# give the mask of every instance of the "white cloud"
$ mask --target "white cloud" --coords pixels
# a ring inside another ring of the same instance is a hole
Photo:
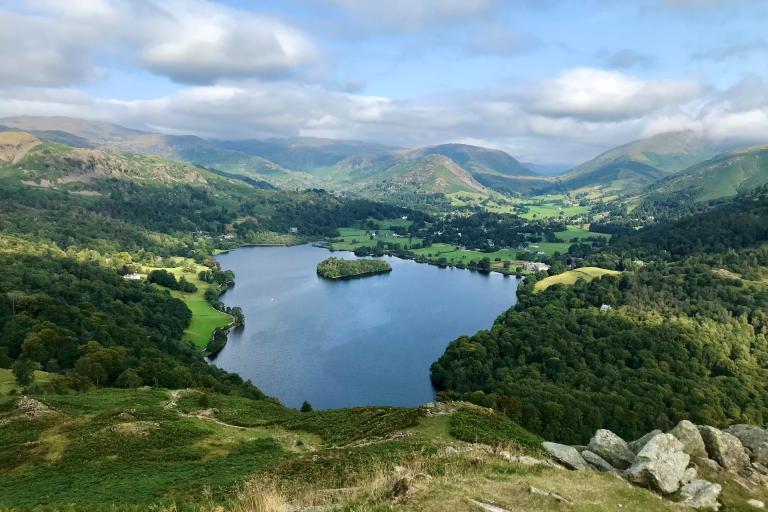
[[[587,121],[614,121],[642,117],[667,106],[674,105],[693,99],[700,93],[700,87],[696,82],[684,80],[644,80],[618,72],[591,68],[577,68],[562,72],[557,76],[537,84],[529,84],[518,93],[527,100],[528,108],[533,112],[551,117],[571,117]]]
[[[340,88],[300,82],[246,80],[232,83],[185,87],[175,93],[147,100],[120,101],[107,98],[96,99],[70,88],[7,87],[0,96],[0,115],[65,115],[111,121],[126,125],[171,133],[192,133],[206,137],[229,138],[308,136],[363,139],[406,146],[473,140],[506,150],[529,161],[577,163],[615,145],[646,136],[690,128],[712,138],[727,138],[752,143],[768,141],[768,82],[757,76],[747,77],[728,89],[716,90],[684,81],[646,80],[611,71],[577,68],[523,87],[515,85],[402,101],[387,97],[345,92]]]
[[[156,73],[184,83],[212,83],[225,79],[251,78],[274,79],[294,74],[315,62],[321,54],[308,36],[298,29],[278,19],[228,7],[205,0],[144,0],[137,2],[126,0],[80,0],[63,2],[50,0],[41,0],[21,9],[0,13],[0,85],[62,86],[84,82],[98,73],[97,58],[112,60],[120,58],[129,63],[137,63]]]
[[[180,82],[193,83],[211,83],[223,78],[263,77],[268,78],[292,73],[298,68],[313,61],[319,53],[308,37],[300,31],[276,19],[227,8],[201,0],[183,1],[175,0],[158,4],[167,15],[145,23],[144,33],[138,36],[136,43],[140,48],[140,61],[149,69]]]

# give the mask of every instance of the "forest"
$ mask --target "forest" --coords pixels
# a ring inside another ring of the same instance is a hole
[[[460,398],[498,409],[539,435],[575,443],[585,442],[596,428],[608,428],[629,439],[655,428],[669,428],[684,417],[698,423],[721,425],[736,423],[763,424],[768,418],[768,312],[768,287],[766,283],[766,190],[760,190],[698,215],[645,228],[631,235],[622,235],[611,245],[586,260],[623,270],[621,277],[606,277],[569,286],[556,285],[535,294],[535,276],[519,288],[519,304],[500,316],[490,330],[454,340],[430,371],[442,398]],[[599,309],[605,304],[612,307],[608,312]]]

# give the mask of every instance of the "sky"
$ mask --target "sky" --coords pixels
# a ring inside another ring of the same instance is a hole
[[[66,0],[0,0],[0,115],[62,115],[108,121],[139,129],[231,139],[308,136],[365,140],[407,147],[453,142],[475,144],[504,150],[523,161],[544,164],[575,164],[627,141],[676,130],[694,130],[709,139],[755,143],[768,141],[768,2],[759,0]]]

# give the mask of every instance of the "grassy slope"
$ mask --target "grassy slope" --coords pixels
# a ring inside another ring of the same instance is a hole
[[[0,395],[8,395],[13,389],[17,392],[20,391],[19,387],[16,383],[12,371],[9,369],[4,369],[0,368]],[[41,371],[34,371],[34,383],[39,384],[44,384],[50,381],[51,377],[51,374]]]
[[[574,285],[579,279],[590,281],[598,277],[602,277],[606,275],[612,276],[621,274],[618,271],[608,270],[595,267],[585,267],[569,271],[553,276],[551,276],[537,282],[534,289],[538,291],[544,290],[551,286],[558,284],[567,285]]]
[[[37,396],[55,412],[35,418],[26,418],[14,408],[14,398],[0,398],[0,420],[6,422],[0,430],[0,510],[86,510],[182,510],[208,512],[212,510],[271,511],[288,502],[295,507],[322,505],[360,511],[479,511],[470,499],[514,510],[540,511],[685,510],[607,474],[527,466],[504,460],[498,449],[540,457],[539,439],[502,416],[467,404],[450,415],[425,416],[420,410],[370,407],[299,414],[268,400],[261,401],[189,391],[103,389],[83,394]],[[747,491],[722,474],[706,476],[724,483],[723,502],[735,511],[750,498],[765,499],[768,493],[763,487]],[[570,501],[569,506],[530,492],[531,486],[557,493]],[[393,485],[404,476],[410,483],[406,497],[392,493]],[[209,406],[217,409],[208,417],[200,412]],[[476,439],[490,445],[472,444]],[[263,506],[268,499],[273,508]]]
[[[178,291],[171,291],[172,295],[184,301],[192,313],[192,320],[184,335],[197,346],[204,349],[211,338],[213,331],[217,328],[222,328],[228,326],[232,320],[230,316],[212,307],[204,298],[205,289],[211,284],[201,281],[198,277],[198,273],[207,267],[196,265],[194,272],[189,272],[182,266],[165,269],[179,278],[183,276],[197,287],[197,291],[192,293],[186,293]],[[147,271],[154,270],[148,267]]]
[[[768,183],[768,148],[762,146],[755,148],[749,148],[722,155],[692,167],[661,182],[653,189],[657,192],[662,193],[684,192],[694,191],[696,200],[703,201],[736,195],[740,191],[747,190]]]

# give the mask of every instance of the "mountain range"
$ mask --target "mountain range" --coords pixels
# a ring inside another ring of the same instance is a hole
[[[695,188],[700,200],[724,196],[766,181],[765,146],[745,149],[707,139],[691,131],[664,133],[616,147],[559,175],[540,175],[504,151],[465,144],[450,143],[411,149],[360,141],[301,137],[297,138],[258,140],[211,140],[191,135],[172,135],[136,130],[109,123],[64,117],[21,116],[0,119],[0,129],[27,132],[37,138],[79,148],[135,153],[183,161],[279,188],[320,188],[349,192],[377,199],[390,197],[394,194],[439,194],[468,193],[489,196],[500,194],[523,196],[565,192],[586,193],[608,197],[646,193],[664,194]]]

